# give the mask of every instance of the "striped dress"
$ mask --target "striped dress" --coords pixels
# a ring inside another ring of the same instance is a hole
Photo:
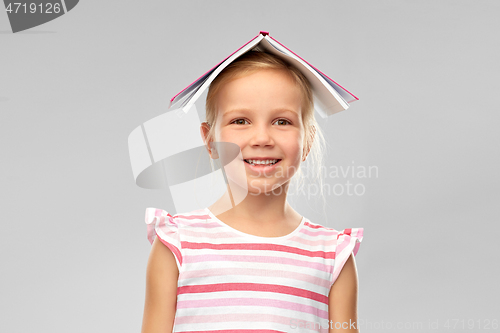
[[[300,225],[291,233],[282,237],[262,237],[244,233],[233,228],[221,221],[207,208],[173,216],[161,209],[146,208],[146,219],[148,240],[152,244],[156,236],[174,255],[179,271],[176,312],[173,332],[223,332],[227,333],[280,332],[328,332],[328,297],[330,288],[337,278],[351,252],[356,254],[363,237],[363,228],[344,229],[340,232],[314,223],[303,217]]]

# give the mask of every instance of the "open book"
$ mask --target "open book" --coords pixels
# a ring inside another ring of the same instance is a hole
[[[324,118],[349,108],[349,103],[358,100],[358,98],[323,73],[272,37],[266,31],[261,31],[258,35],[245,44],[230,55],[172,98],[170,102],[169,109],[173,107],[177,108],[187,113],[197,100],[209,86],[218,74],[228,65],[242,55],[249,51],[254,50],[274,54],[300,70],[304,74],[311,84],[313,92],[315,108],[318,113]]]

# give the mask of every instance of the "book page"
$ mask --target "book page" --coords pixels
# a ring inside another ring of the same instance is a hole
[[[344,90],[336,85],[333,86],[316,70],[307,63],[288,50],[277,43],[268,36],[263,40],[260,45],[265,48],[267,52],[272,53],[290,63],[294,66],[300,69],[303,74],[307,77],[312,86],[315,97],[315,107],[322,116],[325,117],[344,110],[348,109],[349,105],[339,92],[337,89]]]
[[[265,37],[260,34],[251,40],[232,54],[227,58],[212,69],[206,73],[194,82],[183,91],[175,97],[171,103],[170,108],[177,104],[178,99],[192,91],[196,90],[194,94],[193,94],[183,101],[182,105],[182,109],[184,112],[188,112],[190,107],[194,104],[199,96],[207,89],[210,84],[215,78],[226,66],[232,62],[237,58],[251,49],[261,41]]]

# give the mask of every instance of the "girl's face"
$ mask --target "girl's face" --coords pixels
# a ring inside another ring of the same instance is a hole
[[[288,75],[282,71],[265,69],[231,81],[222,86],[217,95],[218,112],[215,133],[215,140],[219,142],[231,142],[239,145],[244,161],[248,183],[248,191],[255,194],[266,193],[279,187],[290,180],[299,167],[303,157],[303,145],[304,129],[301,116],[303,98],[302,91]],[[256,160],[279,160],[274,166],[254,166],[250,164]]]

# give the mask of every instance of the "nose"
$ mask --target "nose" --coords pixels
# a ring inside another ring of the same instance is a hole
[[[251,131],[250,145],[255,146],[274,146],[274,142],[272,130],[272,126],[264,123],[260,124],[255,124]]]

